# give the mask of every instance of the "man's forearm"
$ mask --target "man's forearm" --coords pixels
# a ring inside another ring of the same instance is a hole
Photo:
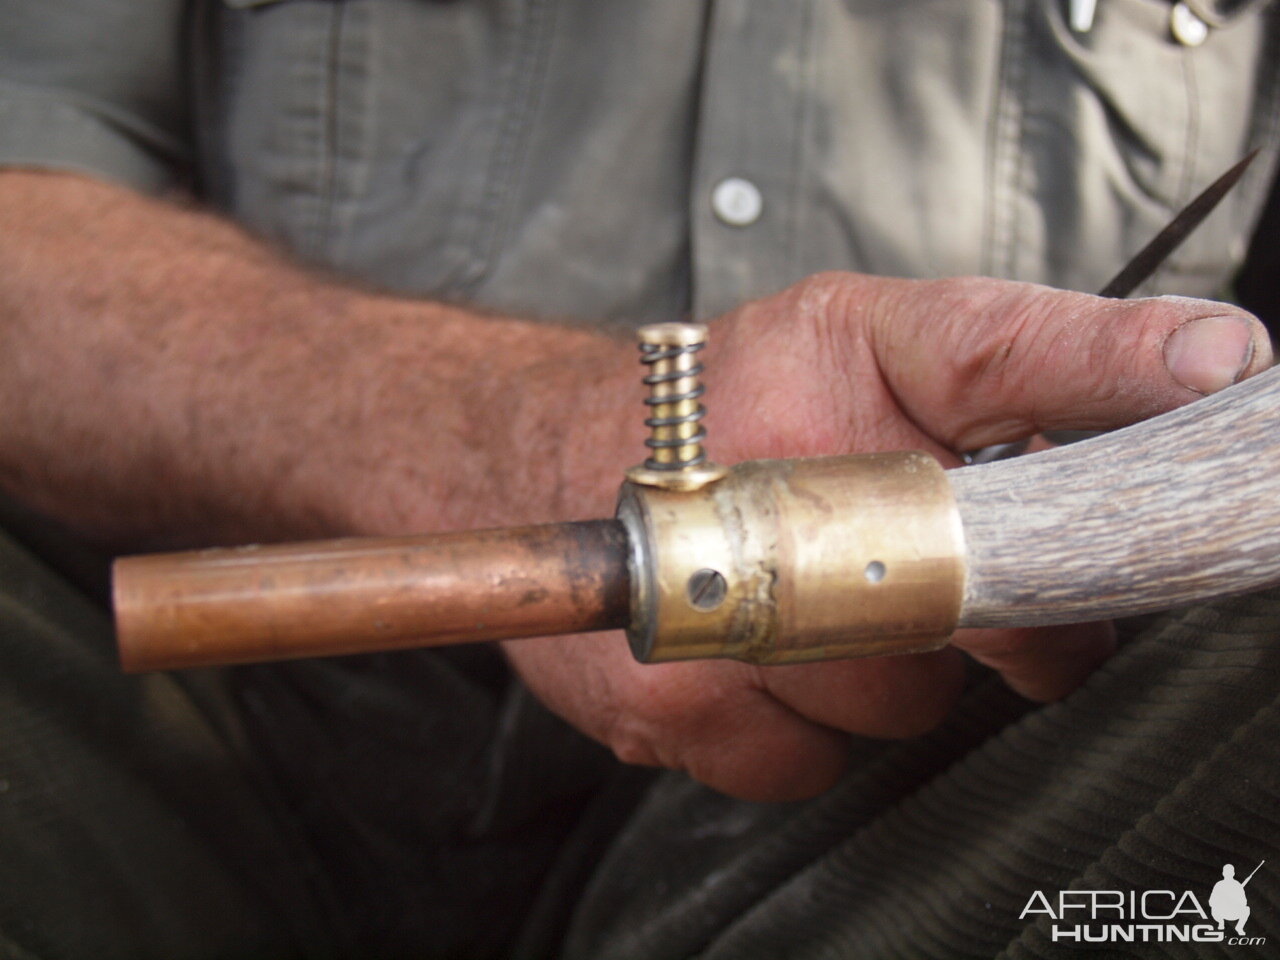
[[[132,547],[438,529],[605,515],[627,446],[634,450],[641,430],[630,399],[636,374],[625,346],[591,333],[478,314],[440,304],[368,293],[298,268],[231,225],[211,215],[140,197],[129,191],[70,175],[15,172],[0,173],[0,438],[0,484],[20,500],[97,538]]]
[[[596,335],[471,314],[456,308],[364,293],[294,267],[218,219],[139,199],[124,191],[64,176],[0,175],[0,483],[28,502],[107,540],[138,546],[483,526],[606,514],[621,466],[638,458],[641,433],[634,352]],[[707,356],[711,450],[722,461],[917,448],[955,465],[958,451],[1018,439],[1048,428],[1114,428],[1209,394],[1270,365],[1270,345],[1258,322],[1226,305],[1185,299],[1118,301],[984,278],[920,281],[828,273],[743,305],[720,319]],[[820,792],[839,776],[849,755],[845,734],[915,736],[939,720],[964,683],[960,649],[973,653],[1029,696],[1050,700],[1072,690],[1113,647],[1111,629],[1105,626],[1048,631],[961,631],[950,648],[920,655],[764,669],[723,661],[638,666],[621,638],[567,637],[507,644],[508,659],[543,702],[629,761],[678,768],[721,790],[758,800],[794,799]]]

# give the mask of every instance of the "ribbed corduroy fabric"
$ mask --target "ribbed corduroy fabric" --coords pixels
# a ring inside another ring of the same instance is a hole
[[[547,716],[526,728],[524,707],[494,722],[511,733],[476,775],[489,785],[478,808],[443,756],[457,753],[460,733],[432,735],[430,698],[419,721],[406,714],[414,688],[441,697],[449,684],[420,682],[402,658],[390,675],[369,661],[318,662],[285,670],[255,668],[238,674],[239,698],[225,699],[213,674],[128,679],[113,667],[106,619],[20,549],[0,538],[0,652],[0,826],[0,957],[277,956],[495,956],[513,928],[524,925],[520,958],[733,958],[1049,958],[1081,955],[1075,942],[1053,942],[1047,917],[1019,918],[1035,890],[1054,900],[1059,890],[1191,890],[1204,905],[1226,862],[1242,876],[1267,859],[1249,885],[1248,935],[1268,938],[1263,945],[1150,943],[1088,949],[1089,957],[1280,957],[1280,592],[1238,599],[1149,621],[1077,692],[1060,704],[1034,708],[990,677],[977,681],[947,723],[931,736],[896,744],[857,741],[850,773],[836,789],[810,803],[767,806],[732,801],[676,775],[663,776],[618,833],[644,777],[620,781],[599,796],[547,876],[541,876],[580,801],[562,788],[575,778],[554,761],[569,746]],[[537,907],[525,923],[528,890],[541,881]],[[446,829],[450,810],[468,811],[459,829]]]
[[[1049,958],[1081,956],[1146,957],[1280,957],[1280,593],[1269,592],[1150,620],[1086,685],[1062,703],[1034,709],[990,678],[975,685],[946,726],[928,738],[894,745],[857,744],[851,773],[835,791],[806,804],[762,806],[728,800],[673,774],[660,783],[619,838],[580,905],[564,953],[569,958],[704,958],[710,960],[765,958]],[[1054,903],[1060,889],[1192,891],[1204,907],[1225,863],[1233,863],[1241,880],[1262,859],[1269,860],[1246,888],[1252,910],[1246,933],[1269,942],[1248,947],[1216,943],[1141,943],[1083,947],[1070,940],[1052,941],[1049,917],[1021,914],[1036,889]]]
[[[473,648],[135,676],[120,672],[106,613],[0,529],[0,960],[144,960],[433,957],[476,960],[503,957],[561,844],[576,824],[582,866],[563,875],[570,879],[586,872],[641,788],[616,787],[602,798],[610,807],[579,817],[592,792],[616,769],[605,751],[570,730],[509,678],[496,652]],[[571,881],[559,901],[567,904],[582,885]]]

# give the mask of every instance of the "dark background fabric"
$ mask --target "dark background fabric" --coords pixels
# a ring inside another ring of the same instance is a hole
[[[626,778],[593,801],[619,769],[611,756],[546,711],[510,675],[496,650],[481,647],[299,662],[237,669],[126,676],[118,669],[109,617],[101,606],[0,529],[0,960],[241,958],[496,957],[507,951],[551,871],[569,848],[577,852],[557,873],[559,887],[572,892],[638,794],[639,782]]]
[[[727,799],[682,777],[621,768],[547,714],[480,648],[438,657],[396,655],[143,677],[119,675],[104,612],[13,542],[3,538],[0,554],[0,958],[157,957],[350,957],[783,958],[1069,957],[1080,948],[1050,942],[1045,923],[1017,919],[1034,889],[1191,889],[1204,903],[1225,862],[1242,875],[1267,860],[1250,885],[1248,934],[1269,940],[1248,956],[1280,956],[1280,590],[1133,623],[1123,650],[1065,702],[1037,708],[981,674],[946,724],[930,736],[897,744],[856,741],[849,776],[829,794],[804,804],[755,805]],[[1226,945],[1149,944],[1090,956],[1228,957],[1246,954]]]
[[[1058,704],[1035,709],[990,677],[976,684],[943,728],[928,737],[899,744],[858,743],[850,774],[836,789],[809,804],[762,806],[729,800],[673,774],[661,780],[616,843],[580,905],[563,954],[575,960],[698,958],[709,960],[768,958],[1066,958],[1082,954],[1072,942],[1051,943],[1045,923],[1018,919],[1032,892],[1065,889],[1191,889],[1204,905],[1224,863],[1234,863],[1241,879],[1262,859],[1268,860],[1247,889],[1252,912],[1246,933],[1268,938],[1261,948],[1213,944],[1145,944],[1092,951],[1089,956],[1140,957],[1280,956],[1280,592],[1222,602],[1134,625],[1136,636],[1076,693]]]

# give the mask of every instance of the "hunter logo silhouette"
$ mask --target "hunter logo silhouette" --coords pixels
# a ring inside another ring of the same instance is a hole
[[[1216,883],[1209,897],[1210,912],[1221,930],[1227,921],[1235,922],[1236,934],[1243,936],[1245,932],[1244,926],[1250,915],[1250,910],[1244,888],[1266,861],[1262,860],[1243,882],[1235,880],[1235,867],[1231,864],[1225,864],[1222,869],[1223,879]]]

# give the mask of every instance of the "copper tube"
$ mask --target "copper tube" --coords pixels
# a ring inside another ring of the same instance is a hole
[[[627,538],[617,520],[597,521],[391,539],[358,539],[133,557],[117,560],[114,569],[116,623],[122,666],[129,672],[356,653],[477,641],[595,631],[624,627],[628,618]]]

